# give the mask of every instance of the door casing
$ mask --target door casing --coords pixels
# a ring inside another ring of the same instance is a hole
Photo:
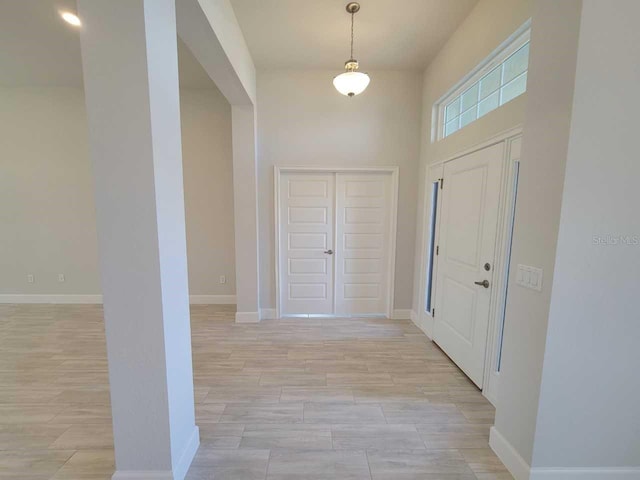
[[[281,312],[280,265],[281,254],[280,249],[280,187],[282,173],[388,173],[391,177],[391,197],[387,264],[388,274],[388,283],[385,294],[387,298],[387,308],[386,317],[391,319],[394,307],[395,267],[397,220],[399,167],[357,167],[349,168],[333,167],[281,166],[275,165],[274,170],[274,207],[275,229],[275,278],[276,300],[276,318],[280,318]]]

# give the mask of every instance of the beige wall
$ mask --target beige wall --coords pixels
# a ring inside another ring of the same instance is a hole
[[[509,281],[503,346],[502,364],[495,427],[527,463],[531,464],[534,437],[553,274],[571,115],[581,0],[538,0],[533,17],[528,82],[528,100],[525,121],[512,250],[511,272],[518,263],[543,268],[544,275],[541,292],[523,288],[515,284],[515,275]]]
[[[338,94],[331,82],[337,71],[310,70],[262,72],[258,73],[258,182],[261,308],[275,308],[274,269],[274,213],[273,166],[399,166],[400,182],[396,266],[395,309],[411,307],[415,231],[415,221],[421,104],[420,102],[422,75],[416,72],[388,71],[371,72],[371,85],[362,95],[350,99]]]
[[[586,468],[627,467],[627,476],[618,471],[620,478],[640,478],[640,382],[638,378],[640,325],[637,299],[640,288],[640,218],[638,214],[640,166],[636,135],[640,96],[637,92],[640,76],[638,49],[640,33],[635,21],[640,15],[640,3],[635,0],[619,0],[614,9],[607,2],[584,0],[581,17],[574,98],[553,283],[532,466],[539,468],[562,467]],[[618,478],[601,470],[592,473],[592,478]],[[611,85],[611,72],[615,72],[615,86]],[[602,121],[615,117],[615,122]]]
[[[0,201],[0,294],[100,294],[93,188],[88,151],[87,126],[82,89],[74,88],[0,88]],[[64,284],[57,281],[57,273],[64,273],[66,277]],[[35,275],[35,283],[27,284],[27,274]]]
[[[484,141],[499,133],[522,124],[527,95],[524,94],[500,108],[495,110],[464,128],[442,140],[432,143],[432,116],[434,104],[468,74],[531,17],[533,0],[481,0],[457,29],[425,71],[422,96],[421,158],[419,176],[419,206],[416,219],[417,231],[414,278],[413,309],[418,312],[420,305],[420,276],[422,272],[421,266],[423,261],[422,248],[424,244],[423,231],[427,208],[427,198],[425,194],[425,173],[428,165],[444,159]]]
[[[0,228],[0,294],[88,295],[100,293],[92,175],[88,155],[87,130],[83,91],[75,88],[0,88]],[[235,293],[231,137],[231,109],[223,96],[215,89],[182,89],[181,93],[183,132],[183,151],[190,293],[198,295],[222,295]],[[35,283],[29,285],[26,278],[29,273],[35,275]],[[227,284],[219,285],[219,275],[227,275]],[[57,282],[58,273],[65,273],[65,283]]]
[[[189,278],[190,295],[230,295],[235,293],[234,217],[231,134],[231,106],[217,89],[180,89],[181,109],[183,161]],[[227,284],[219,284],[220,275],[226,275]]]
[[[515,231],[513,242],[512,265],[519,263],[541,267],[545,273],[543,289],[541,293],[510,285],[505,324],[504,348],[497,403],[496,427],[526,462],[531,462],[550,295],[558,227],[571,106],[580,2],[576,0],[561,2],[550,0],[481,0],[425,71],[423,98],[423,117],[420,183],[421,206],[427,203],[424,194],[424,173],[428,165],[471,147],[503,131],[519,125],[524,127],[523,154],[521,160]],[[531,17],[533,17],[531,53],[527,93],[443,140],[431,144],[433,104]],[[416,266],[422,263],[422,232],[426,209],[419,209],[417,221]],[[421,269],[415,271],[413,309],[419,308],[422,293],[418,291]]]

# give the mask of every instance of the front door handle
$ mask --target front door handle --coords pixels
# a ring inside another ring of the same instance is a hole
[[[485,279],[486,280],[473,282],[477,285],[483,286],[485,288],[489,288],[490,283],[489,282],[489,281]]]
[[[326,254],[331,255],[334,253],[333,250],[330,249],[323,252]]]

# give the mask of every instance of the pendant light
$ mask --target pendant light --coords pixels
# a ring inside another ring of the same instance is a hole
[[[351,53],[350,58],[345,64],[345,72],[337,76],[333,79],[333,83],[338,92],[346,96],[352,97],[361,93],[366,89],[370,82],[370,78],[366,73],[358,72],[359,65],[357,60],[353,59],[354,20],[354,14],[360,10],[360,5],[356,2],[351,2],[346,5],[346,10],[351,16]]]

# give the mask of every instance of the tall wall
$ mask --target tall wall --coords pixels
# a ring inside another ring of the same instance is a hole
[[[611,478],[606,467],[630,467],[625,478],[640,478],[640,383],[637,369],[640,364],[640,315],[638,311],[638,293],[640,289],[640,218],[638,214],[640,167],[637,142],[637,113],[640,109],[640,58],[638,54],[640,5],[636,0],[619,0],[615,5],[595,0],[583,0],[574,97],[552,293],[532,467],[601,468],[592,478]]]
[[[407,71],[391,72],[386,71],[370,72],[371,84],[362,95],[350,98],[340,95],[331,84],[336,71],[309,70],[305,71],[266,71],[258,73],[258,182],[261,308],[275,308],[275,263],[274,192],[273,166],[399,166],[399,200],[395,288],[395,309],[411,307],[417,195],[417,181],[421,111],[420,97],[422,78],[420,73]]]
[[[549,308],[552,288],[553,274],[571,115],[581,0],[537,0],[533,16],[528,81],[528,100],[524,123],[524,131],[512,250],[511,272],[518,263],[543,268],[543,284],[540,292],[517,286],[514,275],[509,279],[501,371],[495,423],[496,429],[530,466],[531,462]]]
[[[190,295],[232,295],[236,293],[235,275],[234,216],[231,130],[231,107],[217,89],[180,89],[183,156],[183,171],[185,187],[185,201]],[[226,284],[219,284],[220,275],[226,275]]]
[[[417,242],[416,240],[413,301],[413,308],[417,313],[420,308],[420,279],[423,256],[422,247],[424,243],[423,234],[424,222],[427,217],[427,196],[425,192],[425,176],[428,165],[471,147],[499,133],[519,125],[523,123],[526,100],[526,93],[444,139],[432,143],[432,116],[434,104],[506,40],[512,34],[531,17],[533,0],[480,0],[464,21],[460,25],[425,71],[422,93],[422,127],[420,141],[421,148],[419,177],[418,207],[416,220]]]
[[[0,224],[0,294],[33,294],[58,295],[100,294],[100,289],[92,175],[88,154],[87,129],[83,90],[78,88],[0,88]],[[231,135],[231,109],[223,96],[216,89],[181,89],[182,133],[190,292],[197,295],[230,295],[235,293]],[[218,281],[220,275],[227,275],[227,283],[221,286]],[[35,284],[27,283],[27,274],[34,274]],[[65,283],[58,282],[58,273],[65,273]]]

